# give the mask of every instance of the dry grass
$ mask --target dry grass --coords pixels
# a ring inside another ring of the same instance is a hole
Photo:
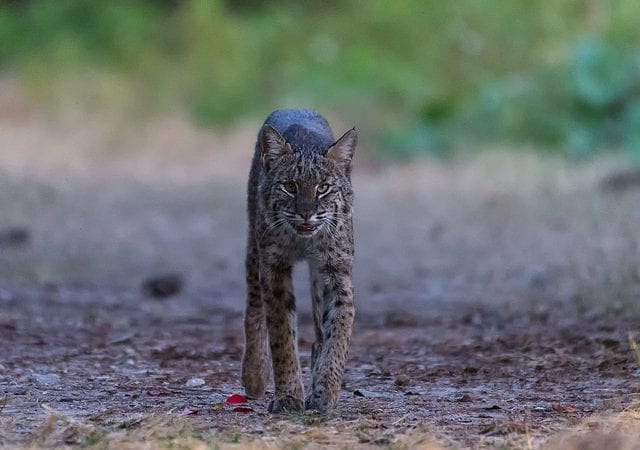
[[[376,429],[377,424],[372,424],[362,421],[335,426],[325,426],[321,424],[308,424],[314,419],[280,420],[277,425],[280,429],[279,436],[269,435],[257,438],[254,430],[239,429],[222,433],[189,424],[188,418],[163,414],[132,415],[125,420],[108,427],[89,422],[81,423],[45,406],[47,417],[26,443],[16,449],[32,449],[78,447],[105,449],[146,449],[150,450],[173,449],[247,449],[251,450],[276,449],[290,450],[297,449],[322,449],[326,448],[347,449],[386,448],[392,450],[416,449],[421,450],[436,450],[442,448],[433,438],[433,434],[420,427],[402,432],[384,427]]]
[[[616,450],[637,450],[640,446],[640,405],[636,404],[623,412],[606,416],[599,416],[589,417],[573,428],[549,439],[544,447],[550,450],[597,450],[601,449]]]
[[[47,408],[48,416],[27,442],[16,450],[77,447],[101,449],[144,449],[153,450],[176,449],[217,449],[282,450],[305,449],[313,450],[327,448],[350,449],[382,448],[392,450],[428,450],[469,448],[446,436],[439,436],[437,431],[420,426],[401,431],[362,422],[333,426],[310,424],[303,425],[304,421],[289,420],[280,424],[281,432],[278,436],[270,435],[256,437],[255,430],[244,430],[240,428],[233,432],[219,433],[212,429],[192,426],[186,417],[155,414],[133,415],[121,422],[108,427],[78,422],[54,410]],[[571,450],[634,450],[639,448],[640,438],[640,409],[635,406],[617,414],[589,416],[570,428],[543,435],[526,430],[526,422],[511,427],[517,432],[500,439],[488,437],[472,448]]]

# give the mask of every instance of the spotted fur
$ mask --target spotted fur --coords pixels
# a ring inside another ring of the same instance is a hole
[[[350,177],[353,153],[357,143],[356,129],[349,130],[336,141],[327,121],[314,110],[277,110],[270,115],[259,132],[248,185],[248,204],[249,226],[246,263],[247,297],[245,316],[245,350],[242,367],[242,382],[248,396],[260,398],[264,395],[272,366],[276,394],[269,406],[269,412],[312,410],[327,411],[335,407],[341,386],[355,312],[352,278],[353,246],[352,217],[353,191]],[[296,323],[296,307],[291,277],[293,263],[304,258],[309,264],[315,335],[311,356],[312,382],[305,399],[297,354]]]

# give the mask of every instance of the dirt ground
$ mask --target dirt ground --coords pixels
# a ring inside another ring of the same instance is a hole
[[[640,333],[638,301],[640,297],[640,191],[602,192],[598,183],[619,161],[613,160],[574,164],[521,152],[492,151],[457,162],[422,161],[409,164],[382,164],[361,153],[355,174],[357,263],[355,278],[358,312],[351,353],[338,409],[331,415],[270,416],[265,401],[249,401],[252,412],[235,412],[224,400],[241,390],[238,377],[242,345],[244,219],[244,186],[256,123],[217,133],[195,129],[178,118],[159,119],[135,132],[84,117],[52,122],[30,109],[13,90],[5,88],[0,103],[0,447],[93,446],[97,448],[327,448],[640,448]],[[312,331],[305,269],[296,268],[301,360],[307,382]],[[177,273],[186,283],[175,297],[148,297],[140,286],[151,275]],[[26,235],[12,239],[7,230],[25,226]]]

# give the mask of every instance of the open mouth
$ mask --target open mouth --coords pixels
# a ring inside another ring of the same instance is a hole
[[[300,234],[312,234],[316,227],[314,225],[307,223],[304,223],[296,225],[296,231]]]

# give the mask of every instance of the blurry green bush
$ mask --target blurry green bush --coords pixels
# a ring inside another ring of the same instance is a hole
[[[437,0],[272,0],[119,0],[103,1],[63,0],[6,0],[0,3],[0,70],[17,74],[34,94],[49,100],[48,105],[81,110],[110,109],[127,118],[159,111],[182,111],[202,125],[223,124],[247,115],[263,115],[275,107],[305,105],[338,111],[377,139],[378,146],[396,156],[427,152],[446,155],[457,149],[479,148],[498,142],[539,147],[579,158],[599,150],[624,149],[640,157],[640,6],[636,0],[459,0],[450,3]]]

